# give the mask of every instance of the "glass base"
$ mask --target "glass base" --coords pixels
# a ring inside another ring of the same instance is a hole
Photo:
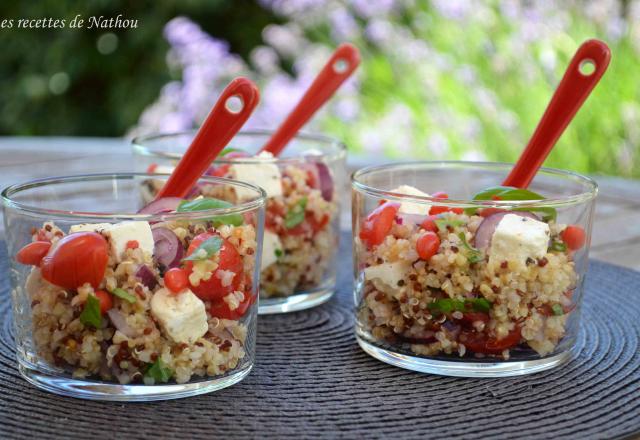
[[[49,392],[65,396],[91,400],[107,401],[140,402],[176,399],[208,393],[228,387],[242,380],[251,371],[252,365],[247,365],[242,369],[216,379],[208,379],[182,384],[170,384],[154,385],[132,384],[125,385],[95,381],[78,379],[50,374],[30,367],[27,362],[19,361],[19,371],[26,380],[37,387]]]
[[[567,350],[553,356],[532,360],[502,361],[489,361],[477,362],[470,360],[449,361],[432,359],[401,354],[374,345],[356,334],[357,341],[361,348],[368,354],[377,359],[394,366],[423,373],[427,373],[439,375],[473,378],[492,378],[524,375],[542,371],[559,366],[567,362],[572,356],[572,350]]]
[[[335,279],[330,279],[321,286],[313,290],[295,294],[288,297],[259,298],[259,304],[258,315],[286,313],[304,310],[320,305],[328,301],[333,295],[335,291]]]

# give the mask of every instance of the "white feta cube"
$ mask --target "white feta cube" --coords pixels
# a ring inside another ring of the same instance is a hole
[[[386,262],[378,265],[367,267],[364,271],[366,280],[377,280],[392,288],[398,288],[398,282],[403,279],[410,269],[410,263],[402,261],[390,263]]]
[[[489,251],[489,264],[498,265],[505,261],[520,264],[524,264],[528,258],[537,259],[544,257],[547,252],[550,233],[549,225],[544,222],[514,214],[507,214],[500,221],[496,228],[491,241],[491,245]]]
[[[269,152],[264,152],[252,159],[257,159],[264,160],[264,163],[243,163],[240,159],[238,164],[231,165],[230,172],[233,179],[253,184],[264,189],[268,197],[273,197],[282,195],[281,173],[277,165],[273,161],[273,157]],[[255,193],[249,189],[237,187],[235,190],[239,201],[244,201],[255,197]]]
[[[163,165],[158,165],[153,169],[152,173],[157,174],[170,174],[174,172],[175,167]]]
[[[398,212],[406,214],[428,215],[429,211],[431,207],[431,204],[427,204],[406,202],[402,202]],[[413,196],[429,197],[429,194],[425,193],[414,187],[407,185],[402,185],[390,191],[393,192],[398,193],[406,195]]]
[[[152,256],[154,248],[154,242],[151,228],[148,222],[144,221],[127,221],[111,225],[108,231],[112,251],[117,261],[121,261],[123,253],[125,252],[128,242],[134,240],[138,242],[138,247]]]
[[[263,246],[261,262],[261,268],[264,269],[277,261],[278,257],[276,253],[282,252],[282,245],[278,235],[271,231],[265,229],[264,233],[263,242]]]
[[[112,225],[108,223],[96,223],[94,224],[90,223],[85,224],[81,224],[73,225],[70,228],[69,233],[86,232],[99,232],[104,230],[108,230]]]
[[[191,290],[187,289],[179,293],[175,294],[171,292],[166,288],[162,288],[153,294],[150,304],[151,308],[151,312],[160,325],[165,335],[176,343],[182,343],[193,344],[208,331],[208,326],[205,305]]]

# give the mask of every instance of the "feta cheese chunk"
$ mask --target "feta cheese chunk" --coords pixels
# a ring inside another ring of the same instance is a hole
[[[154,293],[150,303],[151,312],[160,325],[165,335],[176,343],[182,343],[193,344],[208,331],[208,326],[205,305],[191,290],[186,289],[175,295],[166,288],[163,288]]]
[[[81,224],[73,225],[70,228],[69,233],[84,232],[99,232],[103,230],[108,230],[112,225],[108,223],[96,223],[94,224],[90,223],[85,224]]]
[[[277,251],[282,252],[282,245],[278,235],[266,229],[264,230],[263,245],[262,255],[261,262],[261,268],[264,269],[277,261],[278,257],[276,254]]]
[[[142,221],[127,221],[114,224],[107,230],[110,237],[110,243],[112,251],[117,261],[121,261],[122,256],[126,249],[127,242],[134,240],[138,242],[139,248],[151,255],[153,254],[154,244],[151,228],[148,222]]]
[[[409,268],[409,263],[402,261],[390,263],[381,263],[383,264],[367,267],[364,271],[366,280],[377,280],[392,288],[398,288],[398,282],[403,279]]]
[[[406,214],[428,215],[431,205],[429,204],[412,203],[408,202],[402,202],[398,212]],[[407,185],[402,185],[390,191],[393,192],[398,193],[406,195],[413,196],[429,197],[429,194],[425,193],[414,187]]]
[[[277,165],[273,161],[273,155],[267,152],[263,152],[254,158],[264,160],[264,163],[242,163],[231,165],[230,170],[233,179],[253,184],[263,188],[269,197],[273,197],[282,195],[281,173]],[[240,202],[251,199],[255,196],[254,192],[248,189],[238,187],[234,189]]]
[[[163,165],[159,165],[154,168],[153,169],[152,173],[155,174],[170,174],[174,172],[175,167]]]
[[[504,261],[522,264],[526,263],[527,258],[538,259],[543,257],[547,251],[550,234],[549,224],[530,218],[524,217],[514,214],[507,214],[500,221],[496,228],[491,241],[491,245],[489,251],[489,260],[490,264],[497,265]]]

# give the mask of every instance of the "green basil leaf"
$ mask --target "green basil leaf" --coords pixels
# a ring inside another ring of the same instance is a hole
[[[136,301],[136,297],[125,290],[121,288],[117,288],[110,292],[115,296],[127,301],[127,302],[131,303],[135,303]]]
[[[490,310],[492,305],[489,301],[484,298],[476,298],[472,300],[471,299],[473,309],[477,311],[482,312],[488,313]]]
[[[210,258],[220,251],[222,246],[223,242],[222,238],[218,236],[212,236],[199,245],[190,256],[184,257],[182,261],[197,261],[206,260]]]
[[[194,212],[213,209],[223,209],[233,207],[232,203],[214,198],[201,198],[193,200],[181,202],[176,211],[179,212]],[[241,214],[228,214],[230,215],[216,216],[211,218],[211,219],[216,227],[222,224],[237,226],[243,225],[243,218]]]
[[[242,149],[230,147],[226,147],[228,148],[224,148],[220,154],[219,153],[218,157],[223,157],[230,153],[237,152],[247,153],[246,152],[246,151]]]
[[[275,248],[274,253],[276,257],[277,258],[278,258],[282,257],[283,253],[284,252],[280,249],[276,249]]]
[[[507,201],[538,200],[544,200],[543,196],[535,192],[526,189],[502,186],[494,186],[496,187],[491,187],[477,193],[473,198],[473,200],[492,200],[497,199],[501,201]],[[517,211],[530,211],[543,213],[543,220],[547,222],[557,218],[557,212],[554,208],[540,207],[538,208],[517,208],[512,210]],[[464,212],[468,215],[472,215],[476,213],[478,208],[466,208]]]
[[[554,240],[551,244],[550,249],[554,251],[561,252],[565,252],[567,249],[566,245],[563,242]]]
[[[164,364],[159,357],[153,364],[149,364],[145,372],[145,377],[153,379],[155,383],[164,383],[168,382],[173,374],[173,371],[164,365]]]
[[[477,263],[483,261],[484,257],[481,251],[471,246],[467,241],[464,232],[460,232],[458,235],[462,243],[462,244],[466,251],[466,257],[470,263]]]
[[[564,310],[562,306],[560,304],[556,303],[551,306],[552,312],[553,310],[554,315],[559,316],[564,314]]]
[[[491,303],[483,298],[470,299],[462,301],[448,298],[439,299],[427,305],[429,310],[433,313],[448,314],[455,311],[466,312],[473,310],[480,312],[488,313],[491,308]]]
[[[79,317],[81,323],[87,326],[91,326],[95,328],[100,328],[102,321],[102,316],[100,308],[100,302],[96,296],[90,294],[88,296],[83,309]]]
[[[439,231],[443,231],[447,229],[448,229],[448,227],[454,228],[459,226],[463,226],[466,222],[462,220],[449,219],[445,218],[438,218],[434,220],[434,221]]]
[[[303,222],[305,218],[305,212],[306,206],[308,201],[306,197],[302,197],[289,211],[286,215],[284,220],[284,224],[287,229],[293,228]]]

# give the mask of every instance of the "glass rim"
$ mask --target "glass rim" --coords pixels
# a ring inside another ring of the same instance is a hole
[[[432,204],[461,207],[512,207],[516,206],[537,207],[550,207],[581,203],[595,198],[598,192],[598,185],[596,181],[587,176],[571,171],[554,168],[540,167],[539,172],[559,178],[570,179],[588,186],[590,190],[563,197],[554,197],[542,199],[526,200],[484,200],[462,199],[442,199],[431,196],[420,196],[410,195],[379,189],[364,183],[360,179],[365,176],[377,172],[404,168],[409,169],[424,166],[436,166],[444,169],[448,167],[498,169],[502,168],[511,169],[515,164],[505,162],[471,161],[455,161],[431,161],[397,162],[387,164],[368,166],[355,171],[351,175],[351,184],[353,189],[368,195],[396,201],[409,201],[422,204]],[[495,186],[499,186],[502,182],[498,182]]]
[[[244,182],[220,177],[202,176],[198,179],[198,184],[202,181],[220,184],[227,184],[253,190],[259,196],[252,200],[231,206],[227,208],[218,208],[189,212],[180,212],[152,214],[136,213],[105,213],[85,211],[73,211],[42,208],[16,201],[11,197],[23,191],[57,184],[114,180],[132,180],[137,177],[148,178],[169,177],[170,173],[138,173],[120,172],[118,173],[101,173],[60,176],[37,179],[11,185],[3,189],[0,195],[4,208],[10,208],[20,211],[45,216],[68,219],[99,220],[113,220],[124,221],[128,220],[143,221],[168,221],[182,219],[200,219],[204,217],[237,214],[251,211],[266,205],[267,193],[260,187]]]
[[[346,156],[346,145],[341,141],[337,139],[326,135],[313,133],[299,132],[291,139],[315,142],[334,148],[335,151],[305,156],[282,157],[275,157],[270,159],[257,159],[253,157],[232,159],[217,158],[212,162],[220,164],[228,164],[241,162],[255,164],[263,163],[267,160],[277,163],[295,163],[305,160],[309,157],[320,158],[331,161],[336,160],[340,160]],[[194,136],[198,129],[180,131],[165,133],[157,133],[138,136],[132,139],[131,143],[134,153],[146,156],[177,160],[181,158],[183,154],[175,153],[161,152],[157,151],[145,144],[145,143],[166,138],[189,135]],[[251,130],[242,130],[235,135],[230,142],[230,144],[239,137],[248,136],[270,136],[274,134],[275,130],[263,129],[253,129]]]

